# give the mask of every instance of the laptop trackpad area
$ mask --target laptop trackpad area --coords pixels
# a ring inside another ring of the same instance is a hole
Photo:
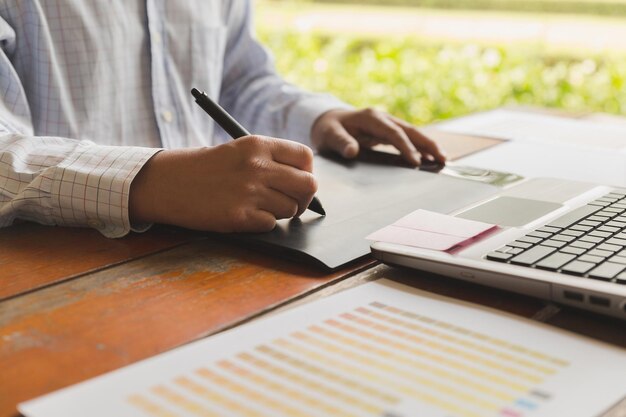
[[[523,226],[562,207],[562,204],[550,202],[523,198],[502,196],[460,213],[455,217],[495,224],[500,226],[519,227]]]

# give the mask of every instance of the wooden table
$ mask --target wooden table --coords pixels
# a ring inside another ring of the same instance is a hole
[[[428,291],[477,303],[553,325],[626,348],[625,322],[563,308],[534,299],[415,271],[391,268],[377,264],[371,259],[360,260],[330,275],[283,259],[272,258],[214,237],[174,228],[156,227],[144,234],[135,234],[119,240],[105,239],[94,230],[45,227],[28,223],[22,223],[0,231],[0,417],[15,417],[17,403],[87,379],[221,331],[282,307],[324,296],[384,276]],[[471,138],[434,134],[456,157],[495,144],[492,139]]]

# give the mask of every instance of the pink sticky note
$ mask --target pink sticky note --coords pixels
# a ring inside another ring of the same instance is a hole
[[[468,240],[468,238],[428,232],[390,225],[368,236],[368,240],[399,244],[409,246],[435,250],[445,251],[459,245]]]
[[[448,251],[468,245],[490,231],[494,230],[497,226],[485,223],[453,217],[423,210],[418,210],[398,220],[393,224],[373,233],[367,237],[368,240],[384,242],[441,251]]]
[[[476,221],[464,219],[420,209],[400,219],[393,224],[395,226],[430,232],[435,233],[468,238],[474,237],[494,228],[494,225]]]

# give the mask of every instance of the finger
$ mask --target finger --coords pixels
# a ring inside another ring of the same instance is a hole
[[[326,148],[336,152],[345,158],[351,159],[357,156],[359,149],[359,142],[338,122],[332,124],[327,131],[323,141],[323,148]]]
[[[276,225],[276,217],[271,213],[261,209],[251,209],[245,213],[245,221],[240,222],[235,224],[233,230],[235,232],[243,232],[258,233],[271,231]]]
[[[409,123],[401,119],[391,116],[389,116],[391,120],[403,128],[416,148],[422,153],[431,155],[438,162],[445,163],[447,157],[443,151],[436,142],[424,135],[419,130]]]
[[[374,114],[370,111],[364,119],[361,131],[368,134],[374,135],[396,147],[407,161],[417,166],[421,163],[420,158],[415,147],[405,131],[386,117],[375,112]]]
[[[288,140],[271,138],[267,143],[269,149],[274,160],[279,163],[291,166],[304,171],[311,172],[313,171],[313,153],[310,148],[302,144]]]
[[[282,193],[272,189],[265,189],[259,196],[258,208],[270,213],[277,219],[293,218],[298,213],[299,207],[298,201]]]
[[[308,172],[300,170],[291,166],[274,162],[269,165],[269,168],[264,175],[263,182],[267,187],[285,195],[296,201],[298,206],[296,217],[303,213],[310,203],[317,190],[317,182],[312,174]]]

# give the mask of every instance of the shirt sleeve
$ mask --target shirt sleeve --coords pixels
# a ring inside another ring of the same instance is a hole
[[[220,99],[222,106],[230,112],[253,132],[295,140],[310,146],[310,134],[313,123],[322,114],[333,109],[345,109],[353,107],[330,95],[306,92],[286,82],[276,73],[271,55],[253,36],[251,26],[251,2],[247,1],[231,2],[227,15],[227,23],[228,37],[224,62],[224,74]]]
[[[122,237],[131,230],[128,209],[129,190],[132,181],[141,168],[159,149],[115,146],[101,146],[87,140],[36,136],[31,122],[29,105],[20,80],[13,68],[10,57],[15,44],[15,34],[6,22],[0,18],[0,228],[10,225],[18,218],[50,225],[75,226],[87,226],[97,229],[107,237]],[[148,225],[138,225],[137,230],[147,229]]]
[[[48,225],[93,227],[104,235],[113,238],[125,236],[131,229],[128,207],[130,185],[142,166],[159,150],[148,148],[97,145],[89,141],[47,137],[30,137],[13,133],[0,134],[0,227],[8,226],[17,218],[33,221]],[[148,225],[138,225],[133,230],[141,231],[147,229]]]

